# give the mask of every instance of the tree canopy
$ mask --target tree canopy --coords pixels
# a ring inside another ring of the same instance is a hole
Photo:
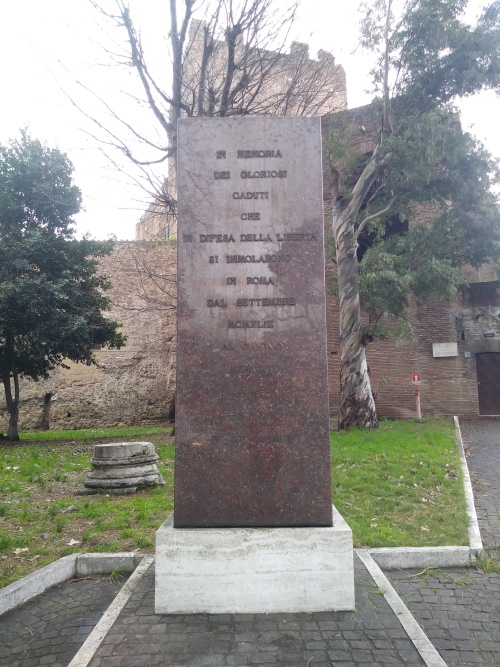
[[[339,426],[345,428],[354,425],[377,426],[377,418],[367,370],[365,345],[390,317],[405,329],[405,313],[410,295],[418,299],[452,296],[460,277],[460,268],[465,265],[478,266],[497,257],[500,226],[498,199],[490,187],[499,180],[498,164],[473,137],[463,132],[453,102],[487,88],[498,88],[500,73],[500,1],[487,6],[475,25],[469,25],[462,16],[467,0],[406,0],[397,15],[393,12],[394,0],[378,0],[365,7],[366,13],[362,26],[363,44],[378,57],[373,71],[376,100],[362,114],[362,122],[350,111],[332,118],[326,150],[330,160],[332,179],[333,233],[335,240],[340,305],[341,399]],[[360,305],[365,307],[369,315],[368,332],[362,327]]]
[[[50,149],[24,132],[20,138],[0,148],[0,375],[3,383],[9,416],[9,440],[18,440],[19,378],[26,377],[35,380],[48,377],[49,372],[58,366],[65,366],[65,360],[95,365],[94,349],[99,346],[121,347],[125,340],[119,330],[119,324],[104,317],[103,312],[109,309],[109,301],[103,293],[111,287],[108,278],[97,273],[97,258],[110,253],[113,243],[74,238],[73,216],[81,209],[81,193],[72,181],[72,166],[67,157],[57,149]]]

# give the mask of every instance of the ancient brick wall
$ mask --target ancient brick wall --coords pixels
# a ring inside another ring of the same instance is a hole
[[[410,311],[410,321],[413,325],[415,341],[399,345],[395,339],[376,340],[367,347],[367,361],[379,416],[387,416],[391,418],[405,418],[415,416],[415,388],[410,381],[413,373],[421,373],[421,407],[423,416],[438,415],[451,415],[476,416],[478,412],[477,378],[475,363],[475,352],[500,352],[500,281],[489,282],[461,285],[457,301],[430,301],[424,304],[412,304]],[[337,414],[339,403],[339,357],[338,302],[333,297],[328,297],[327,313],[330,408],[333,417]],[[432,343],[457,342],[458,353],[456,357],[433,357]]]
[[[171,242],[157,243],[124,242],[116,245],[113,253],[102,261],[102,271],[111,277],[113,288],[109,294],[113,304],[109,316],[122,323],[127,339],[125,347],[119,350],[96,350],[98,367],[69,363],[69,370],[60,369],[53,372],[48,380],[37,382],[22,380],[21,387],[20,429],[40,428],[43,416],[45,396],[50,393],[50,427],[59,429],[160,421],[167,420],[175,384],[175,310],[176,244]],[[3,393],[0,397],[0,431],[6,427],[7,415]]]
[[[432,301],[422,304],[411,303],[409,317],[414,333],[414,341],[399,345],[394,339],[376,340],[368,346],[366,352],[372,386],[379,416],[402,418],[415,416],[415,388],[411,382],[412,373],[421,373],[421,406],[423,415],[436,415],[453,414],[475,416],[479,411],[475,352],[500,352],[500,285],[493,265],[479,268],[465,267],[463,273],[469,284],[461,285],[456,301]],[[327,143],[330,130],[361,153],[367,153],[374,149],[373,137],[377,134],[377,124],[370,106],[365,106],[322,118],[322,131]],[[331,294],[327,296],[327,315],[330,410],[333,417],[338,413],[340,385],[338,314],[338,301]],[[328,248],[331,237],[331,206],[332,176],[326,160],[323,171],[326,250],[326,275],[327,287],[335,283],[336,267],[333,250]],[[415,217],[409,223],[431,223],[436,217],[435,203],[417,205]],[[457,342],[459,354],[455,357],[433,357],[432,343]]]

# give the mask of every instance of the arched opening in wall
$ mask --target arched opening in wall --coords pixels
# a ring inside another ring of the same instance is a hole
[[[478,389],[479,414],[485,416],[500,415],[500,352],[484,352],[475,354]]]

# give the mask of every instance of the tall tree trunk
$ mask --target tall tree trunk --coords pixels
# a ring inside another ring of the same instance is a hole
[[[341,369],[340,373],[341,399],[338,424],[339,429],[346,429],[353,426],[372,427],[378,426],[375,404],[372,393],[362,336],[358,278],[357,244],[354,227],[348,210],[337,204],[333,212],[333,230],[335,235],[338,277],[340,318],[340,355]]]
[[[11,372],[2,370],[0,371],[4,388],[8,412],[9,412],[9,424],[7,438],[10,441],[19,441],[18,427],[19,411],[19,378],[15,366]],[[14,395],[12,394],[11,377],[12,377],[14,384]]]

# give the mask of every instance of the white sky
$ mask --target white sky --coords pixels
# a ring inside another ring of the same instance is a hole
[[[0,143],[15,136],[19,128],[28,126],[32,135],[67,152],[75,167],[75,180],[83,192],[85,209],[77,218],[79,234],[89,233],[100,240],[114,234],[118,239],[133,239],[136,223],[146,206],[146,195],[127,178],[119,175],[103,155],[98,143],[87,134],[94,131],[92,125],[70,102],[63,89],[91,112],[101,114],[94,100],[74,82],[81,81],[136,118],[139,127],[149,120],[135,100],[118,96],[119,91],[134,92],[133,83],[125,71],[118,67],[106,67],[101,45],[114,37],[115,33],[104,34],[99,25],[99,17],[87,0],[17,0],[3,5],[2,19],[0,88],[3,100],[0,116]],[[302,0],[301,18],[295,27],[295,39],[309,43],[312,56],[320,49],[331,51],[346,70],[349,106],[353,107],[368,103],[372,97],[365,92],[370,85],[369,70],[373,59],[356,48],[360,14],[357,10],[361,0]],[[152,44],[148,57],[160,70],[162,61],[168,63],[168,54],[162,38],[168,30],[168,3],[164,0],[130,0],[132,16],[142,29],[144,45]],[[500,133],[497,120],[500,115],[500,101],[492,92],[466,101],[462,104],[462,120],[495,156],[500,156]],[[484,3],[480,0],[470,0],[471,9],[479,9]],[[110,7],[113,0],[105,0]]]

